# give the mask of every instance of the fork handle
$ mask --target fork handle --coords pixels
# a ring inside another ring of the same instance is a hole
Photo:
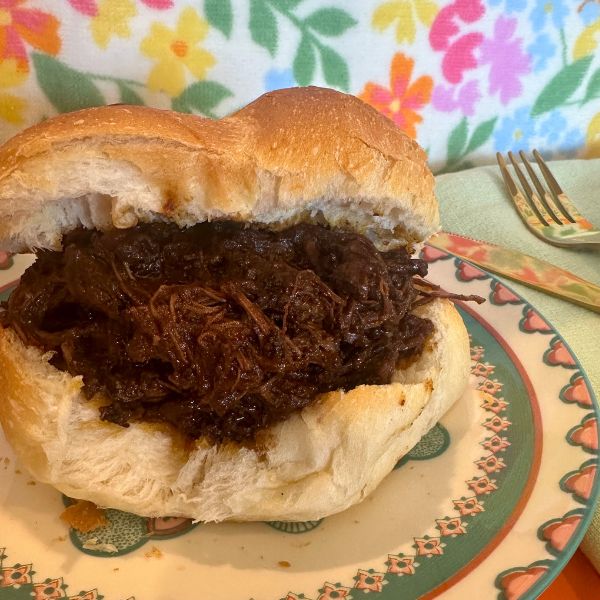
[[[578,248],[600,249],[600,231],[590,231],[583,233],[578,233],[573,238],[556,236],[552,238],[552,243],[557,246],[568,248]],[[548,235],[544,235],[542,239],[549,242]],[[556,230],[560,233],[560,228]]]

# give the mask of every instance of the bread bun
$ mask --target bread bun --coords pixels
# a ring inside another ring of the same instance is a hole
[[[0,148],[0,247],[16,251],[40,248],[60,249],[63,234],[81,225],[102,230],[131,227],[140,222],[168,220],[185,227],[205,220],[224,219],[263,223],[275,228],[299,221],[317,221],[352,229],[370,237],[380,249],[421,242],[440,227],[432,179],[423,151],[388,120],[357,99],[331,90],[304,88],[269,93],[230,117],[217,121],[141,107],[111,106],[62,115],[23,132]],[[362,500],[437,421],[464,390],[468,375],[469,350],[466,329],[452,303],[437,299],[415,312],[433,321],[435,330],[421,355],[398,371],[390,385],[368,386],[323,394],[310,406],[260,433],[252,445],[187,440],[167,424],[133,423],[127,429],[99,419],[99,405],[84,398],[82,380],[50,365],[50,354],[24,345],[11,328],[0,329],[0,422],[19,458],[35,477],[70,496],[146,516],[184,516],[203,521],[242,520],[315,520],[342,510]]]
[[[218,121],[144,107],[117,105],[63,114],[24,131],[0,148],[0,249],[19,252],[37,248],[59,248],[62,234],[80,225],[100,229],[128,227],[165,218],[183,226],[214,219],[228,219],[284,226],[293,222],[323,219],[333,226],[345,226],[367,235],[381,247],[424,241],[439,228],[438,206],[433,192],[434,180],[426,164],[425,153],[390,121],[355,97],[321,88],[296,88],[268,93],[235,114]]]
[[[58,370],[48,363],[49,355],[24,345],[11,329],[0,330],[0,387],[3,391],[0,417],[6,436],[23,463],[39,481],[51,484],[67,495],[146,516],[183,516],[203,521],[242,520],[314,520],[341,511],[365,498],[461,395],[467,383],[469,353],[466,329],[454,307],[447,300],[437,300],[420,309],[420,315],[432,319],[436,331],[418,360],[396,373],[393,384],[357,387],[346,393],[341,391],[324,394],[312,405],[262,433],[253,447],[230,443],[213,447],[202,439],[190,445],[169,428],[139,422],[125,428],[100,420],[97,407],[83,397],[81,379]]]

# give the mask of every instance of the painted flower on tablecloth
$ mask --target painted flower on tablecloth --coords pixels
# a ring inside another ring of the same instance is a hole
[[[436,51],[444,51],[442,62],[442,74],[449,83],[456,84],[461,83],[466,71],[476,68],[478,64],[476,56],[479,47],[485,38],[481,32],[472,31],[460,36],[462,27],[461,23],[475,23],[485,15],[485,8],[481,0],[456,0],[440,10],[430,29],[429,40],[432,48]]]
[[[3,89],[17,86],[23,83],[27,78],[27,70],[22,63],[13,58],[0,61],[0,119],[13,124],[21,124],[23,121],[23,113],[26,105],[25,100],[10,93],[3,92]]]
[[[174,5],[174,0],[141,0],[144,4],[151,8],[161,10],[172,8]]]
[[[471,116],[475,114],[475,109],[476,105],[481,98],[477,80],[471,80],[460,86],[451,86],[439,85],[435,86],[432,96],[432,105],[438,110],[442,112],[450,112],[458,110],[466,116]]]
[[[556,55],[557,46],[552,41],[550,35],[546,33],[542,33],[536,37],[532,43],[527,46],[527,51],[533,59],[533,68],[534,72],[539,72],[545,68],[549,59]]]
[[[533,120],[530,115],[530,107],[523,107],[518,109],[511,115],[507,116],[502,119],[494,132],[494,147],[496,151],[501,152],[522,150],[527,151],[530,149],[531,138],[535,135],[535,125]]]
[[[393,59],[390,72],[390,85],[389,89],[371,82],[367,83],[359,98],[370,104],[393,121],[401,129],[411,137],[416,138],[416,124],[421,122],[422,118],[418,111],[424,107],[430,101],[433,84],[431,77],[427,76],[421,76],[411,83],[414,65],[414,60],[398,52]]]
[[[26,0],[0,0],[0,58],[14,58],[22,65],[28,66],[26,43],[35,48],[48,54],[55,55],[60,51],[61,41],[58,35],[59,21],[53,16],[39,10],[25,7]]]
[[[587,0],[582,4],[578,10],[581,18],[585,25],[588,25],[600,18],[600,4],[594,0]]]
[[[92,17],[96,15],[98,11],[97,4],[96,0],[68,0],[69,4],[77,11],[84,15]]]
[[[96,44],[102,48],[106,48],[112,37],[117,36],[123,38],[129,38],[131,34],[129,25],[129,21],[137,12],[135,4],[132,0],[100,0],[98,7],[97,13],[91,20],[91,25],[92,36]]]
[[[549,20],[550,20],[556,29],[560,29],[564,26],[565,20],[571,9],[569,5],[572,3],[572,0],[536,0],[535,5],[530,15],[530,20],[532,24],[534,31],[538,31],[544,28]]]
[[[412,43],[415,39],[416,31],[416,21],[420,21],[425,27],[430,27],[438,11],[438,6],[431,0],[393,0],[382,4],[373,12],[372,23],[373,27],[377,30],[382,31],[388,28],[394,23],[396,23],[396,28],[395,33],[397,42],[400,43],[407,41]]]
[[[496,6],[503,5],[504,10],[508,13],[519,12],[523,11],[527,5],[527,0],[488,0],[489,6]]]
[[[148,36],[141,41],[141,50],[144,55],[157,61],[149,74],[148,87],[154,91],[164,91],[172,96],[176,96],[184,90],[186,83],[185,71],[189,70],[196,79],[204,79],[208,70],[216,63],[214,55],[196,45],[206,37],[208,30],[208,24],[197,13],[193,8],[189,7],[182,11],[175,29],[171,29],[162,23],[154,23]]]
[[[264,85],[265,91],[269,91],[293,87],[295,85],[295,81],[292,69],[278,69],[272,68],[265,74]]]
[[[587,129],[585,153],[586,158],[600,157],[600,111],[592,119],[589,124]]]
[[[496,151],[504,152],[509,150],[516,151],[521,150],[528,151],[536,146],[547,148],[544,154],[550,157],[573,156],[584,146],[585,138],[583,132],[577,127],[569,127],[569,123],[563,112],[556,109],[537,120],[531,119],[529,107],[522,107],[513,114],[502,119],[494,134],[494,142]],[[552,151],[547,149],[552,147]]]
[[[442,61],[442,72],[447,81],[454,84],[462,82],[465,71],[475,69],[478,65],[476,54],[478,49],[485,39],[482,34],[478,32],[472,32],[461,37],[453,43],[448,49]]]
[[[137,14],[137,8],[134,0],[68,0],[72,7],[80,13],[91,18],[90,25],[93,39],[99,47],[106,48],[113,37],[129,38],[131,34],[129,20]],[[173,0],[140,0],[151,9],[163,10],[173,7]]]
[[[474,23],[483,17],[485,13],[485,7],[482,0],[455,0],[440,10],[432,24],[429,38],[431,45],[434,50],[447,50],[460,34],[461,30],[461,23]]]
[[[582,31],[575,42],[573,49],[573,58],[577,60],[585,56],[593,54],[600,43],[600,17],[597,21],[593,22]]]
[[[585,139],[583,132],[577,127],[569,127],[569,122],[561,111],[555,109],[539,122],[539,129],[540,133],[545,139],[547,147],[552,148],[552,152],[545,151],[550,158],[562,155],[571,155],[577,152],[584,145]]]
[[[480,49],[480,64],[490,64],[489,84],[490,83],[489,91],[493,94],[499,91],[501,104],[507,104],[511,99],[520,96],[523,88],[520,77],[530,73],[530,57],[522,49],[522,39],[514,37],[517,25],[517,19],[510,19],[500,16],[495,23],[493,37],[482,42]]]
[[[98,0],[67,0],[73,8],[82,14],[90,17],[94,17],[99,13]],[[141,0],[141,2],[150,8],[162,10],[174,7],[174,0]]]

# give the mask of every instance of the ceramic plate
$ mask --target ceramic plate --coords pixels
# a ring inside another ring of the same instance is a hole
[[[0,600],[67,598],[93,600],[200,598],[214,600],[314,600],[371,598],[381,600],[442,596],[446,598],[535,598],[559,572],[582,539],[597,492],[597,408],[586,375],[558,332],[529,304],[489,274],[438,250],[426,247],[425,256],[430,263],[430,278],[451,291],[486,296],[486,304],[460,306],[471,337],[472,369],[470,389],[431,432],[415,447],[367,500],[341,514],[320,521],[296,523],[194,524],[182,519],[145,519],[116,511],[107,511],[109,525],[84,535],[68,529],[58,516],[69,501],[51,488],[32,481],[15,460],[5,440],[0,437]],[[5,298],[27,259],[0,257],[0,296]]]

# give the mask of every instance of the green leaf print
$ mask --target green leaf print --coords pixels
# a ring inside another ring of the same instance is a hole
[[[144,100],[130,87],[122,82],[118,82],[117,84],[120,92],[121,102],[132,105],[145,105]]]
[[[295,8],[304,0],[272,0],[272,3],[277,6],[283,10],[290,10]]]
[[[190,112],[194,109],[204,115],[213,118],[217,118],[217,116],[213,111],[221,101],[228,97],[232,96],[232,92],[220,83],[211,81],[200,81],[190,85],[177,97],[173,99],[172,104],[173,109],[180,112]]]
[[[567,101],[580,85],[588,69],[593,58],[593,54],[580,59],[562,68],[549,82],[543,89],[537,98],[534,104],[531,113],[533,117],[549,111],[561,105]]]
[[[269,51],[273,57],[277,49],[278,37],[278,32],[276,18],[272,10],[265,0],[251,0],[250,7],[250,30],[253,41]]]
[[[308,35],[303,35],[299,44],[293,64],[293,71],[294,77],[299,86],[305,86],[310,84],[313,79],[316,65],[316,60],[314,47]]]
[[[454,162],[463,155],[463,151],[467,142],[468,127],[466,118],[463,118],[457,126],[451,131],[447,144],[447,158],[448,162]]]
[[[51,56],[33,52],[32,59],[36,73],[38,84],[54,107],[60,112],[66,112],[105,104],[105,100],[99,90],[90,77],[67,66]]]
[[[305,18],[297,16],[293,11],[303,0],[250,0],[250,30],[253,41],[265,48],[274,56],[278,45],[278,32],[277,17],[282,17],[300,32],[300,41],[293,64],[293,71],[296,82],[301,85],[311,84],[316,74],[317,57],[320,63],[324,79],[328,85],[347,91],[349,87],[350,75],[347,63],[341,55],[320,40],[320,36],[339,36],[358,23],[346,11],[333,7],[318,9]]]
[[[327,46],[319,44],[319,48],[324,77],[327,84],[341,89],[347,91],[349,87],[349,72],[347,64],[339,54]]]
[[[469,169],[474,168],[475,164],[471,161],[466,160],[461,162],[455,162],[447,163],[441,170],[437,170],[433,173],[436,175],[443,174],[452,173]]]
[[[468,124],[465,116],[451,132],[447,144],[447,159],[446,164],[442,169],[437,170],[437,174],[453,172],[473,167],[474,165],[469,161],[463,159],[472,152],[482,146],[488,141],[492,134],[497,118],[494,118],[479,124],[475,129],[470,137],[468,135]]]
[[[478,125],[472,135],[465,151],[465,155],[480,147],[488,141],[492,134],[497,118],[493,118]]]
[[[583,102],[587,102],[600,96],[600,67],[592,75],[588,83],[588,84]]]
[[[205,0],[204,7],[204,11],[206,18],[211,25],[222,32],[228,39],[231,35],[233,20],[233,13],[231,4],[231,0]]]
[[[172,110],[182,113],[191,113],[192,109],[190,105],[186,103],[184,98],[185,90],[181,95],[172,99],[171,106]]]
[[[337,8],[322,8],[309,15],[304,21],[306,25],[324,36],[338,36],[342,34],[351,27],[357,24],[357,21],[351,17],[348,13],[341,9]]]

